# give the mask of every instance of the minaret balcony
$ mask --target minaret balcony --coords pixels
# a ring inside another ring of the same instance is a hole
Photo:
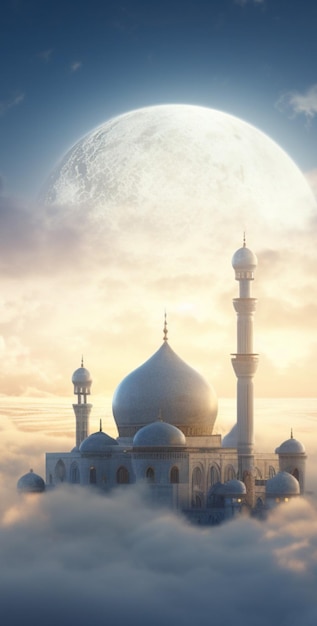
[[[257,303],[257,298],[234,298],[233,301],[233,305],[235,310],[238,314],[247,315],[253,314],[255,312]]]
[[[237,378],[247,377],[251,378],[255,375],[258,365],[259,355],[254,353],[249,354],[232,354],[232,358],[231,361]]]

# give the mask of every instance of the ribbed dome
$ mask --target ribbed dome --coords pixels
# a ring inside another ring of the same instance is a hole
[[[133,447],[151,447],[182,446],[186,445],[186,439],[182,431],[173,425],[158,420],[158,421],[143,427],[138,431],[134,437],[133,442]]]
[[[45,489],[45,484],[44,480],[31,469],[30,472],[24,475],[18,480],[17,487],[18,490],[25,493],[42,493]]]
[[[115,391],[113,399],[113,413],[118,429],[120,437],[132,437],[142,427],[155,421],[160,416],[164,421],[176,426],[187,436],[211,435],[217,413],[217,399],[214,390],[197,372],[176,355],[167,342],[164,342],[157,352],[146,362],[123,379]]]
[[[287,455],[298,454],[304,454],[306,453],[304,445],[299,441],[291,437],[291,438],[285,441],[277,448],[276,447],[275,453],[280,455],[283,454]]]
[[[276,497],[281,496],[286,496],[299,495],[300,491],[300,487],[298,481],[294,476],[287,472],[278,472],[275,476],[267,480],[266,487],[266,493],[268,496],[272,496]]]
[[[92,434],[82,441],[79,448],[79,452],[83,454],[101,454],[108,450],[110,446],[117,446],[118,442],[113,438],[101,431]]]

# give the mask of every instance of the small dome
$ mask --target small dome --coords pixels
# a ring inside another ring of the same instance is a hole
[[[253,271],[257,266],[258,261],[256,255],[247,247],[243,246],[242,248],[238,249],[235,253],[232,258],[232,265],[235,270],[240,270]]]
[[[72,383],[77,386],[80,385],[91,385],[92,381],[92,378],[90,373],[86,368],[82,366],[76,370],[75,371],[72,376]]]
[[[109,446],[117,446],[118,442],[113,438],[101,431],[92,434],[82,441],[79,448],[79,452],[82,454],[91,454],[89,455],[97,454],[101,454],[108,450]]]
[[[306,453],[304,445],[299,441],[291,437],[291,438],[283,442],[275,451],[276,454],[283,455],[304,454]]]
[[[31,469],[30,472],[24,475],[19,479],[17,484],[17,488],[20,492],[29,493],[42,493],[45,489],[45,484],[44,480]]]
[[[134,437],[133,442],[134,447],[159,447],[186,446],[186,439],[182,431],[176,427],[163,421],[157,421],[145,426],[138,431]]]
[[[299,495],[300,491],[299,481],[291,474],[283,471],[284,472],[279,472],[272,478],[267,480],[266,487],[266,492],[267,496],[271,496],[275,497],[282,496],[290,496]]]
[[[224,483],[218,482],[209,489],[208,495],[219,495],[223,496],[236,498],[246,494],[246,488],[245,484],[237,479],[232,479]]]
[[[225,491],[224,493],[233,497],[243,495],[247,494],[246,493],[246,488],[245,484],[241,481],[237,479],[232,479],[224,483]]]
[[[187,436],[202,436],[212,434],[213,427],[217,414],[217,398],[213,389],[204,379],[201,375],[179,358],[166,341],[155,354],[142,365],[125,377],[115,391],[113,398],[113,413],[118,429],[120,437],[133,437],[140,428],[153,422],[161,414],[164,421],[174,425],[181,430]]]

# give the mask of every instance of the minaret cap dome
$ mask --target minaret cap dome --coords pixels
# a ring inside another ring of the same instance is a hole
[[[85,367],[81,367],[76,370],[75,371],[72,376],[72,383],[75,385],[90,385],[92,382],[92,378],[90,372]]]
[[[132,437],[140,428],[153,422],[160,417],[164,421],[177,427],[187,436],[197,436],[210,435],[217,415],[217,398],[213,389],[201,375],[182,360],[171,348],[165,340],[161,347],[146,362],[124,378],[115,391],[113,398],[113,413],[119,432],[120,437]]]
[[[275,453],[280,454],[290,455],[291,454],[305,454],[305,448],[303,444],[295,438],[291,437],[291,438],[285,441],[277,448],[276,447]]]
[[[232,258],[232,265],[235,270],[247,270],[251,271],[255,269],[258,263],[256,255],[248,248],[245,245],[237,250],[234,254]]]

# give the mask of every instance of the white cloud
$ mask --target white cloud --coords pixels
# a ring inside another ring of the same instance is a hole
[[[278,100],[276,104],[277,108],[282,112],[290,112],[292,116],[304,115],[308,121],[312,120],[317,113],[317,84],[314,84],[303,93],[296,91],[290,91],[282,95]]]
[[[52,47],[51,49],[47,49],[42,51],[38,54],[38,57],[43,61],[47,63],[48,62],[51,60],[53,52],[53,51]]]
[[[234,3],[239,5],[243,7],[244,6],[251,3],[254,4],[264,4],[265,2],[265,0],[234,0]]]
[[[106,620],[114,626],[122,626],[126,623],[157,626],[180,623],[184,626],[207,623],[211,620],[220,625],[233,624],[248,626],[265,626],[269,624],[286,623],[290,626],[311,626],[316,623],[317,543],[316,512],[313,506],[303,500],[282,506],[265,522],[243,519],[215,528],[200,528],[189,525],[181,518],[166,511],[146,508],[139,493],[131,487],[128,492],[107,496],[77,488],[64,487],[42,496],[21,497],[6,488],[1,495],[2,522],[0,528],[2,610],[12,625],[21,624],[26,614],[33,625],[97,624]]]
[[[82,62],[80,61],[76,61],[72,63],[71,64],[70,66],[71,72],[77,72],[82,66]]]
[[[0,116],[2,116],[7,113],[10,109],[15,107],[22,103],[25,97],[25,93],[19,93],[9,98],[4,100],[0,100]]]

